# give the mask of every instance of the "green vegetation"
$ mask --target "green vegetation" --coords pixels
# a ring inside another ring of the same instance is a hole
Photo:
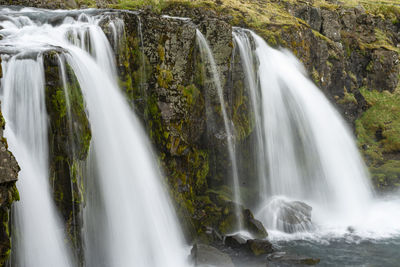
[[[337,101],[340,104],[348,104],[352,103],[353,104],[357,104],[357,101],[353,93],[349,93],[346,89],[345,87],[344,95],[343,98],[342,98]]]
[[[118,0],[118,4],[110,4],[111,9],[112,8],[121,9],[139,9],[145,7],[149,7],[153,9],[153,11],[160,12],[162,8],[163,8],[165,4],[165,0]]]
[[[400,184],[399,172],[400,168],[400,161],[396,160],[388,160],[392,154],[400,151],[400,94],[396,91],[393,93],[387,92],[369,91],[364,88],[360,90],[370,107],[356,122],[356,131],[360,148],[363,152],[367,161],[371,167],[371,171],[375,183],[381,186]]]

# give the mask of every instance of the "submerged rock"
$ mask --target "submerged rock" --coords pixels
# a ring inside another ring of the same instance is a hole
[[[315,265],[319,263],[320,259],[313,258],[309,257],[291,254],[287,254],[286,252],[277,252],[272,254],[271,254],[267,257],[268,261],[269,261],[286,264],[291,265]]]
[[[196,267],[197,266],[211,266],[230,267],[234,267],[234,265],[231,260],[230,256],[222,252],[216,248],[215,247],[203,244],[195,244],[192,249],[191,252],[191,256]]]

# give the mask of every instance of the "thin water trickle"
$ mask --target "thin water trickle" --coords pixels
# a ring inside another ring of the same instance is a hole
[[[217,68],[213,54],[209,46],[207,41],[203,35],[199,30],[196,30],[197,41],[200,51],[201,57],[204,63],[206,61],[211,69],[212,78],[217,91],[218,96],[221,108],[226,136],[229,156],[232,168],[232,180],[233,194],[235,205],[235,212],[238,231],[241,231],[243,228],[243,224],[240,213],[240,209],[239,204],[241,204],[239,181],[235,148],[234,137],[232,128],[230,125],[231,123],[229,119],[227,114],[225,100],[224,101],[223,91]]]

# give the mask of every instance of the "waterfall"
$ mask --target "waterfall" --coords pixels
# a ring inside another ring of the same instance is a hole
[[[45,107],[44,76],[43,62],[41,56],[34,60],[30,59],[19,59],[18,55],[10,58],[2,56],[4,76],[1,82],[2,86],[2,97],[4,116],[7,122],[5,134],[8,140],[9,147],[16,157],[21,168],[17,185],[20,193],[20,202],[14,206],[16,235],[15,254],[15,266],[58,266],[65,267],[72,266],[69,252],[64,242],[64,235],[59,217],[56,212],[49,186],[47,124],[47,115]]]
[[[351,226],[367,235],[399,232],[399,227],[394,225],[399,216],[394,216],[393,209],[399,208],[398,203],[376,200],[370,183],[368,171],[357,149],[355,141],[349,128],[334,107],[308,77],[303,66],[291,53],[285,50],[280,51],[269,47],[263,39],[249,30],[235,29],[233,36],[240,52],[242,65],[254,110],[260,112],[255,117],[258,146],[257,151],[259,165],[262,160],[267,168],[266,174],[259,170],[259,192],[263,199],[258,207],[257,217],[271,230],[284,230],[279,222],[282,211],[296,207],[307,209],[307,205],[300,204],[300,200],[312,206],[312,219],[319,231],[345,233],[347,228]],[[316,230],[304,224],[288,232]],[[387,227],[383,231],[382,224]]]
[[[199,30],[196,30],[197,41],[200,51],[201,57],[203,62],[208,64],[209,66],[213,81],[217,91],[218,97],[220,103],[224,126],[227,137],[227,142],[229,157],[232,167],[232,178],[233,196],[235,204],[235,212],[238,231],[241,231],[243,227],[240,213],[240,209],[239,204],[241,203],[239,187],[239,180],[235,150],[234,136],[230,121],[227,114],[225,100],[224,101],[223,90],[217,68],[213,54],[209,46],[207,41],[203,35]]]
[[[257,163],[256,161],[259,193],[259,198],[262,199],[266,194],[267,189],[266,174],[265,153],[263,144],[264,142],[264,138],[263,125],[261,113],[262,106],[259,100],[261,98],[261,94],[259,86],[258,77],[256,70],[255,57],[250,40],[247,35],[249,31],[238,28],[233,28],[233,36],[235,44],[239,51],[240,57],[245,78],[245,83],[249,93],[251,106],[254,117],[255,133],[257,146],[253,148],[256,155]]]
[[[44,77],[42,53],[56,50],[66,59],[58,61],[63,73],[67,66],[72,69],[79,83],[86,105],[92,136],[86,181],[86,196],[83,219],[84,233],[85,266],[187,266],[186,253],[180,228],[171,203],[163,184],[151,146],[138,120],[118,87],[114,57],[111,46],[99,25],[102,15],[90,12],[78,14],[65,12],[28,9],[17,11],[4,9],[0,12],[8,18],[0,24],[3,28],[0,32],[4,37],[0,44],[3,49],[12,48],[13,57],[2,57],[5,74],[2,84],[4,107],[7,124],[6,135],[9,139],[10,146],[22,168],[18,185],[22,201],[16,204],[16,227],[19,232],[17,239],[17,266],[69,266],[73,263],[63,239],[63,228],[59,222],[50,193],[48,182],[48,159],[47,126],[44,98]],[[50,18],[64,16],[62,23],[50,25]],[[24,53],[34,59],[19,59]]]
[[[342,118],[321,92],[306,75],[304,69],[294,56],[289,53],[271,49],[259,36],[252,34],[256,44],[256,54],[260,63],[259,68],[260,84],[262,91],[262,101],[266,142],[265,146],[268,162],[269,189],[272,196],[283,195],[296,200],[302,200],[317,204],[323,209],[352,224],[366,211],[366,207],[371,200],[372,194],[367,172],[350,131]]]

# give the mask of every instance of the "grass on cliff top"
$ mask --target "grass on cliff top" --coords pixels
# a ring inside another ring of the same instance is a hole
[[[313,6],[332,10],[336,10],[340,7],[349,7],[363,6],[368,13],[391,19],[393,22],[397,22],[400,15],[400,0],[344,0],[339,4],[334,4],[324,0],[306,0],[302,1],[292,0],[217,0],[118,0],[118,4],[110,4],[110,7],[120,9],[139,9],[145,7],[150,7],[155,11],[160,13],[166,8],[172,5],[181,5],[193,7],[202,7],[214,10],[222,14],[232,16],[231,25],[245,26],[254,30],[273,45],[275,39],[279,39],[280,32],[284,26],[294,26],[298,27],[305,24],[305,22],[293,16],[289,11],[290,6],[307,3]],[[81,0],[80,1],[93,2],[96,0]]]
[[[202,7],[209,8],[222,13],[232,15],[234,20],[238,21],[239,20],[244,20],[249,24],[255,24],[255,26],[261,26],[266,23],[269,24],[291,24],[297,20],[289,14],[281,4],[267,0],[119,0],[118,4],[112,4],[110,7],[124,9],[134,9],[149,6],[155,10],[160,11],[171,5],[182,5],[194,7]]]
[[[178,5],[196,8],[200,7],[213,10],[220,14],[226,15],[230,16],[230,24],[237,26],[244,26],[252,29],[268,41],[272,45],[276,45],[276,40],[280,40],[280,32],[289,26],[296,27],[306,23],[290,14],[286,7],[286,1],[254,0],[140,0],[136,1],[130,0],[119,0],[118,4],[111,5],[111,7],[121,9],[137,9],[145,6],[149,6],[155,11],[161,13],[165,9],[169,7]]]

